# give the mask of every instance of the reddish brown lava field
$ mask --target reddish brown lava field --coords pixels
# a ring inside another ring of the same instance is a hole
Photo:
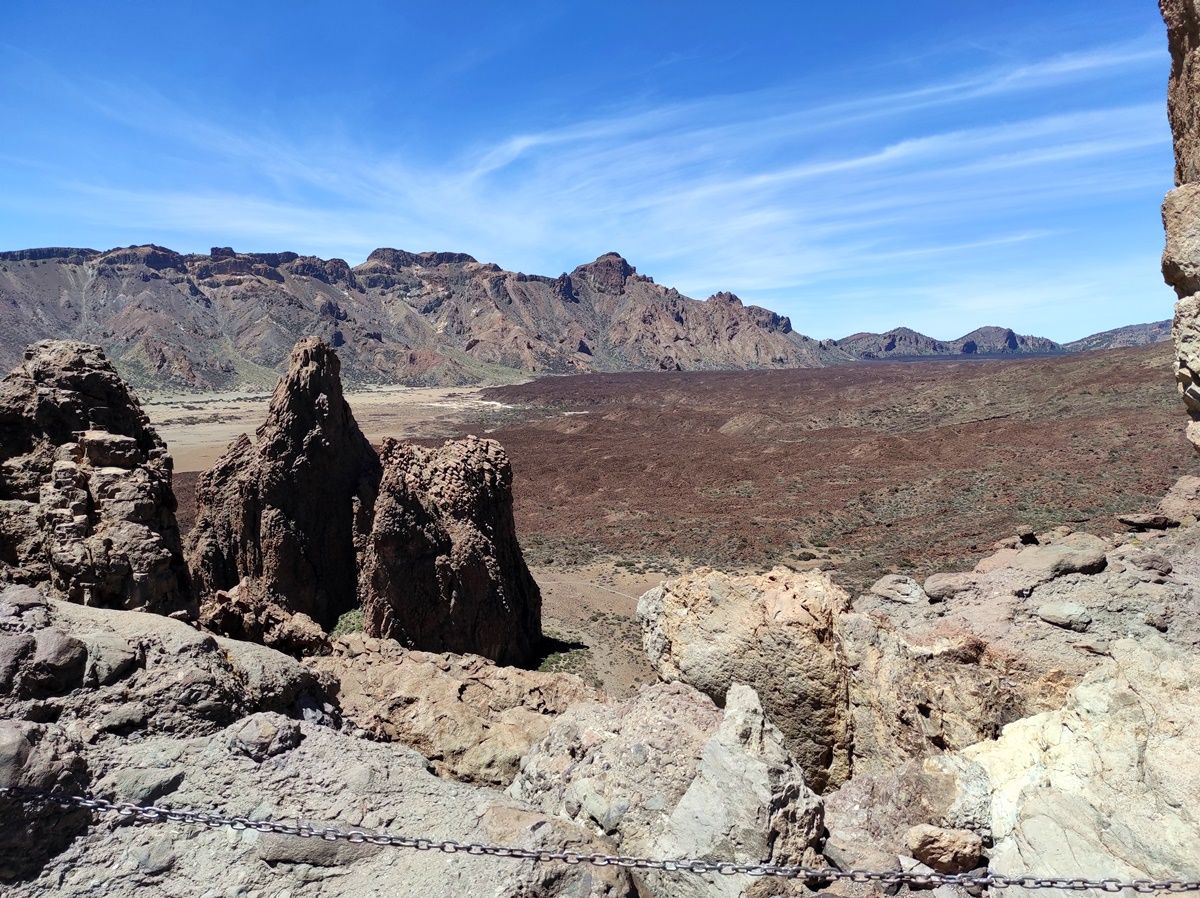
[[[461,422],[461,433],[486,431],[505,445],[514,464],[517,525],[530,560],[543,567],[571,566],[607,557],[621,567],[675,570],[698,564],[754,569],[781,562],[836,566],[844,583],[857,588],[885,571],[925,574],[968,564],[1022,524],[1045,528],[1064,523],[1104,533],[1115,529],[1114,512],[1147,508],[1183,473],[1200,473],[1182,434],[1183,412],[1172,382],[1170,348],[1162,345],[1031,360],[860,364],[813,370],[623,374],[556,377],[484,391],[511,408]],[[182,524],[190,525],[195,474],[176,475]]]
[[[1178,476],[1200,470],[1183,436],[1184,414],[1173,384],[1169,346],[1159,345],[1036,360],[862,364],[814,370],[751,372],[619,374],[551,378],[486,391],[487,396],[518,407],[490,434],[506,446],[514,464],[517,524],[530,554],[541,564],[578,562],[599,553],[634,562],[760,567],[778,561],[822,560],[839,568],[848,585],[860,586],[884,571],[910,571],[918,575],[968,564],[1022,523],[1039,529],[1065,523],[1103,533],[1117,528],[1113,513],[1150,507]]]

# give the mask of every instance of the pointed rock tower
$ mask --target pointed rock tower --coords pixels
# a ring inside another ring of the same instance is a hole
[[[254,442],[244,435],[237,439],[197,484],[197,516],[186,553],[206,616],[230,605],[228,592],[236,590],[239,607],[263,613],[273,604],[288,614],[304,614],[326,631],[357,602],[356,526],[364,524],[373,502],[379,478],[378,459],[355,420],[343,396],[338,358],[328,345],[316,338],[305,338],[294,346],[287,371],[274,390],[266,420],[257,430]],[[261,638],[254,628],[268,625],[262,620],[237,627],[217,627],[243,638]]]

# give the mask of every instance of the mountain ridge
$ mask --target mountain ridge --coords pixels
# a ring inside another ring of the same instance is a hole
[[[906,327],[821,341],[797,332],[789,318],[723,291],[700,301],[642,274],[619,253],[609,252],[556,277],[508,271],[465,253],[377,248],[360,265],[291,252],[238,252],[228,246],[186,255],[154,243],[102,250],[51,246],[0,252],[0,366],[14,364],[26,345],[48,337],[84,340],[102,345],[126,378],[140,386],[189,390],[216,390],[272,384],[297,338],[312,335],[325,339],[342,354],[348,382],[444,385],[510,381],[527,375],[645,370],[740,370],[817,367],[860,360],[1046,354],[1073,351],[1075,345],[1106,338],[1099,334],[1068,345],[998,327],[981,327],[955,340],[939,341]],[[1111,345],[1135,345],[1137,325]]]
[[[555,277],[510,272],[466,254],[377,249],[361,265],[293,253],[242,253],[216,246],[207,254],[181,254],[153,243],[103,251],[74,248],[43,248],[0,253],[0,365],[13,364],[25,345],[50,336],[99,342],[133,382],[191,389],[220,389],[248,383],[271,383],[299,336],[318,335],[340,351],[350,381],[437,384],[509,380],[524,374],[663,369],[676,370],[812,367],[850,359],[830,344],[795,332],[788,318],[721,292],[701,301],[655,283],[614,252]]]

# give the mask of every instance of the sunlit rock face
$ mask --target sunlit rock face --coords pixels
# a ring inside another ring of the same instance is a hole
[[[1176,187],[1167,194],[1162,208],[1166,242],[1162,262],[1164,278],[1177,293],[1173,332],[1176,349],[1176,372],[1178,384],[1192,421],[1187,430],[1189,440],[1200,452],[1200,286],[1200,7],[1195,0],[1160,0],[1172,62],[1168,88],[1168,111],[1174,139]]]

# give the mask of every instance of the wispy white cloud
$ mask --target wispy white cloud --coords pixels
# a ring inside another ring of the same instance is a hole
[[[1081,259],[1077,231],[1096,226],[1088,211],[1126,197],[1149,197],[1166,186],[1168,135],[1161,101],[1071,102],[1074,89],[1122,79],[1160,63],[1161,47],[1140,41],[963,73],[934,83],[804,102],[805,85],[655,104],[642,103],[552,128],[500,135],[436,158],[415,156],[340,137],[272,133],[245,122],[213,121],[141,86],[93,85],[82,93],[93,114],[152,146],[160,164],[137,185],[87,168],[59,172],[53,194],[11,192],[1,205],[120,226],[188,249],[229,242],[262,249],[289,248],[360,260],[376,245],[465,250],[503,265],[552,274],[609,249],[621,250],[646,272],[696,295],[729,288],[797,315],[797,325],[828,336],[855,329],[884,292],[907,307],[888,322],[944,317],[943,336],[983,312],[1064,328],[1062,316],[1032,314],[1051,295],[1087,305],[1076,288],[1035,289],[1031,282],[1051,271],[1046,260],[1065,252]],[[1130,273],[1149,256],[1140,248],[1115,277],[1097,279],[1097,291],[1153,284],[1152,260],[1141,282]],[[1025,266],[1031,277],[1014,277],[1010,266]]]

